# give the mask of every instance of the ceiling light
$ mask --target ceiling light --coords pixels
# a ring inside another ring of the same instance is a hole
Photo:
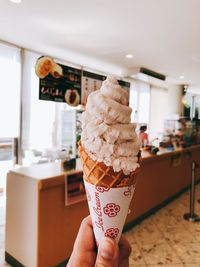
[[[13,3],[14,3],[18,4],[22,2],[22,0],[9,0]]]
[[[130,59],[134,57],[133,56],[132,54],[128,54],[127,53],[126,58]]]
[[[184,79],[185,77],[182,75],[179,76],[180,79]]]

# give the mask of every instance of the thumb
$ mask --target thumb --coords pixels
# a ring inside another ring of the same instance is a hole
[[[118,267],[119,251],[117,243],[113,239],[106,237],[104,237],[101,241],[99,245],[98,252],[96,260],[95,267]]]

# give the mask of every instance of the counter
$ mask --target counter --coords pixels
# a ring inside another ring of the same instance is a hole
[[[155,211],[159,208],[166,204],[182,192],[189,186],[191,177],[191,164],[193,160],[200,165],[200,145],[194,146],[169,152],[162,153],[159,155],[153,155],[146,151],[142,152],[142,156],[141,171],[138,175],[137,185],[133,199],[131,203],[130,208],[132,212],[127,218],[126,225],[125,229],[129,228],[139,221]],[[200,171],[199,167],[196,171],[196,180],[199,180],[200,176]]]
[[[66,206],[65,189],[65,184],[70,175],[74,175],[78,180],[82,175],[82,171],[78,168],[72,171],[66,172],[62,170],[60,163],[47,163],[29,167],[25,167],[10,171],[7,176],[6,239],[5,249],[6,251],[6,259],[12,266],[41,267],[46,267],[65,266],[66,260],[70,256],[75,238],[82,218],[88,215],[88,209],[86,200],[83,194],[74,201],[70,201]],[[178,151],[165,153],[160,155],[151,155],[144,151],[142,157],[141,170],[138,176],[137,186],[130,208],[132,212],[128,215],[125,228],[131,227],[132,225],[151,213],[188,187],[191,175],[191,162],[195,161],[200,163],[200,146],[196,146],[185,149],[182,149]],[[196,177],[200,178],[200,172],[198,169]]]

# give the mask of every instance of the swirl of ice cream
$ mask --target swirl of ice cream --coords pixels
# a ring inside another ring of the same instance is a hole
[[[135,131],[136,124],[130,122],[130,120],[132,110],[128,105],[128,92],[119,85],[117,80],[112,77],[108,77],[103,83],[101,89],[90,94],[87,101],[86,110],[82,116],[82,128],[81,143],[88,154],[92,159],[103,163],[108,166],[112,166],[115,172],[122,170],[126,176],[135,170],[139,166],[138,161],[138,155],[140,143]]]

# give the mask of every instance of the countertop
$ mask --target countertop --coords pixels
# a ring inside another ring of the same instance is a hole
[[[55,162],[39,164],[26,167],[21,167],[11,170],[11,172],[13,172],[18,175],[21,175],[33,178],[39,180],[45,180],[50,179],[54,177],[62,177],[60,178],[62,181],[65,176],[77,172],[82,172],[80,161],[80,160],[81,159],[77,160],[76,168],[75,170],[65,171],[62,167],[62,165],[60,161],[59,162]],[[161,149],[159,153],[156,155],[151,154],[150,152],[146,151],[143,150],[141,154],[142,158],[142,163],[144,163],[151,160],[159,160],[165,158],[170,157],[177,154],[183,153],[192,152],[193,150],[200,149],[200,145],[194,145],[196,146],[192,146],[185,148],[181,148],[174,151],[169,151]]]
[[[200,145],[195,145],[185,148],[181,148],[171,151],[166,149],[160,148],[159,147],[160,151],[156,154],[152,154],[148,151],[142,150],[141,154],[142,160],[142,162],[145,162],[151,160],[155,160],[164,158],[173,156],[181,153],[185,153],[192,152],[194,150],[200,149]]]

